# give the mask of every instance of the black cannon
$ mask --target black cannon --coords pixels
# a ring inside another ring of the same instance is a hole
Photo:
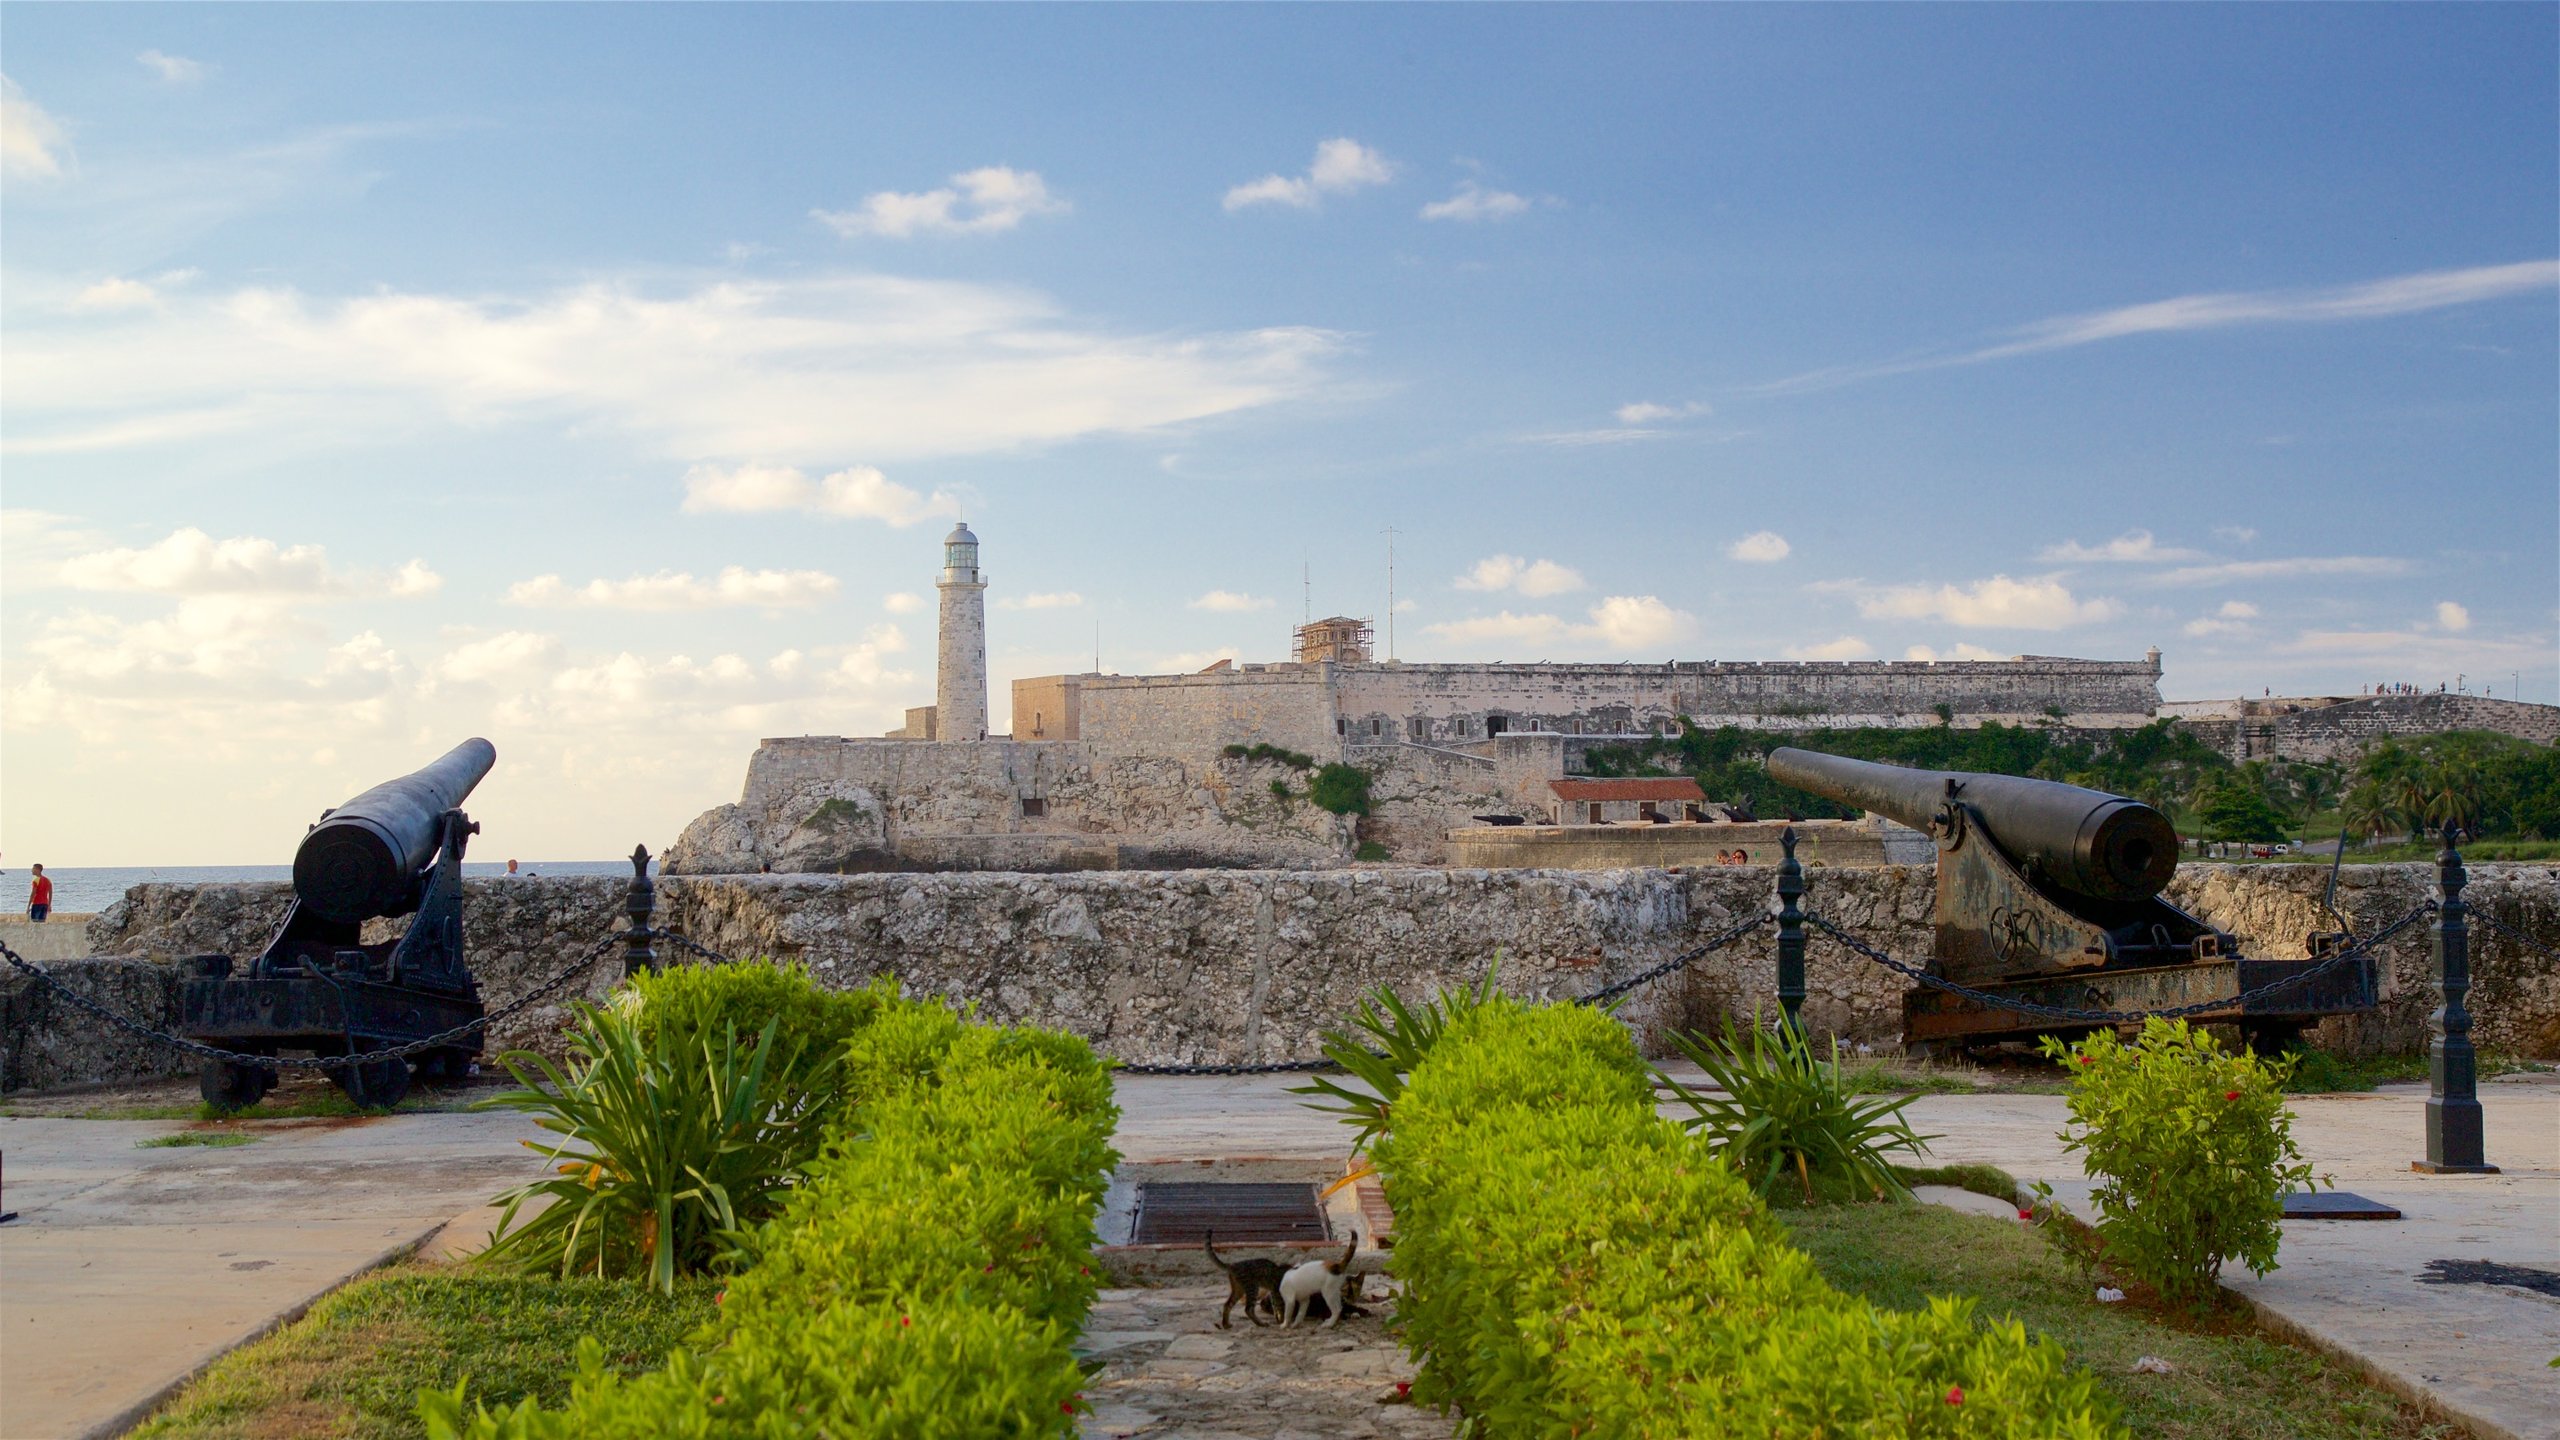
[[[360,1055],[425,1039],[477,1020],[485,1011],[465,959],[460,868],[467,840],[480,829],[458,807],[495,764],[494,746],[474,737],[416,772],[374,787],[322,815],[297,848],[293,869],[294,901],[264,950],[240,972],[226,955],[195,956],[181,995],[181,1034],[227,1050],[262,1055],[301,1049],[319,1057]],[[385,1059],[329,1069],[332,1078],[358,1104],[387,1107],[405,1095],[412,1077],[409,1059]],[[208,1060],[200,1072],[205,1100],[228,1109],[255,1104],[277,1083],[275,1068]],[[419,1073],[428,1079],[458,1079],[483,1048],[477,1030],[414,1056]],[[399,937],[367,945],[361,937],[366,921],[416,915]]]
[[[1995,996],[2075,1009],[2136,1012],[2231,997],[2235,1004],[2198,1013],[2193,1020],[2237,1024],[2256,1045],[2280,1044],[2321,1016],[2374,1009],[2371,960],[2360,958],[2259,1001],[2237,998],[2320,963],[2314,960],[2257,960],[2238,955],[2235,940],[2160,897],[2178,863],[2178,838],[2166,816],[2140,801],[2062,783],[2010,776],[1908,769],[1783,747],[1770,753],[1766,770],[1775,781],[1927,831],[1937,842],[1934,971],[1942,977]],[[1924,1046],[2021,1038],[2072,1026],[1923,986],[1906,995],[1906,1038]]]

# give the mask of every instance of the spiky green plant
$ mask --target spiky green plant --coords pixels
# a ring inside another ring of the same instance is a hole
[[[554,1173],[496,1197],[503,1209],[485,1260],[562,1273],[643,1274],[661,1291],[671,1293],[677,1276],[711,1269],[731,1236],[773,1215],[823,1143],[840,1063],[838,1050],[775,1040],[779,1016],[744,1043],[729,1023],[716,1038],[684,1027],[645,1034],[635,1008],[581,1005],[566,1068],[532,1051],[509,1052],[499,1060],[522,1086],[474,1107],[523,1111],[558,1140],[523,1142],[552,1162]],[[519,1227],[516,1217],[537,1198],[550,1203]]]
[[[1345,1072],[1345,1080],[1318,1074],[1289,1092],[1321,1098],[1300,1103],[1337,1116],[1357,1129],[1352,1150],[1357,1154],[1390,1128],[1393,1105],[1401,1094],[1406,1076],[1431,1050],[1455,1020],[1481,1006],[1497,992],[1498,957],[1477,987],[1444,991],[1421,1005],[1408,1004],[1391,986],[1381,986],[1362,999],[1348,1030],[1323,1032],[1321,1052]]]
[[[1659,1078],[1692,1114],[1680,1123],[1707,1139],[1713,1150],[1767,1198],[1774,1199],[1778,1179],[1791,1171],[1808,1206],[1824,1199],[1879,1199],[1906,1193],[1890,1157],[1927,1154],[1929,1136],[1918,1135],[1901,1115],[1914,1097],[1862,1098],[1840,1068],[1836,1039],[1828,1061],[1818,1058],[1808,1038],[1794,1025],[1762,1026],[1756,1017],[1746,1036],[1727,1018],[1721,1036],[1674,1034],[1673,1043],[1705,1072],[1721,1095],[1693,1089],[1664,1073]]]

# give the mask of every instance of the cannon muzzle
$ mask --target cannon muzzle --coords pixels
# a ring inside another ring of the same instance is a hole
[[[292,879],[299,902],[332,921],[354,924],[374,917],[402,914],[414,903],[419,874],[437,854],[445,815],[458,807],[495,764],[495,749],[487,740],[473,737],[417,771],[368,789],[324,816],[297,848]]]
[[[1968,823],[1951,808],[1962,805],[2001,850],[2054,885],[2075,894],[2110,901],[2146,901],[2164,889],[2177,867],[2178,841],[2172,825],[2159,811],[2138,801],[2063,783],[2011,776],[1912,769],[1781,747],[1767,755],[1767,774],[1782,783],[1946,837],[1952,825]]]

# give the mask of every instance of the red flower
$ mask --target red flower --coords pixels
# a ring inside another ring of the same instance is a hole
[[[1950,1387],[1945,1396],[1946,1403],[1952,1406],[1959,1406],[1964,1403],[1965,1395],[1960,1385]]]
[[[2032,1221],[2034,1217],[2034,1213],[2032,1209],[2022,1208],[2017,1211],[2017,1217],[2022,1221]]]
[[[2094,1063],[2094,1058],[2086,1055],[2076,1057],[2078,1063],[2084,1066],[2089,1065]]]
[[[2237,1090],[2226,1091],[2224,1098],[2228,1101],[2236,1101],[2241,1098],[2241,1092]]]
[[[725,1304],[725,1288],[714,1295],[715,1306]]]
[[[1062,1414],[1072,1415],[1076,1413],[1076,1406],[1074,1400],[1061,1401]]]
[[[1397,1395],[1401,1399],[1409,1398],[1411,1389],[1411,1382],[1401,1380],[1396,1382],[1395,1387]]]
[[[912,1322],[910,1316],[902,1315],[900,1318],[900,1323],[902,1327],[911,1327]]]

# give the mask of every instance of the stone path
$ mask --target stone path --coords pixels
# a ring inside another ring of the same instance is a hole
[[[1378,1315],[1346,1319],[1337,1328],[1250,1326],[1239,1316],[1227,1332],[1214,1328],[1227,1286],[1215,1283],[1104,1291],[1090,1316],[1081,1349],[1106,1365],[1085,1393],[1096,1412],[1080,1425],[1087,1440],[1143,1436],[1150,1440],[1379,1440],[1383,1437],[1448,1437],[1451,1423],[1430,1408],[1390,1402],[1397,1381],[1411,1379],[1412,1366],[1382,1326],[1386,1305],[1372,1304]]]

